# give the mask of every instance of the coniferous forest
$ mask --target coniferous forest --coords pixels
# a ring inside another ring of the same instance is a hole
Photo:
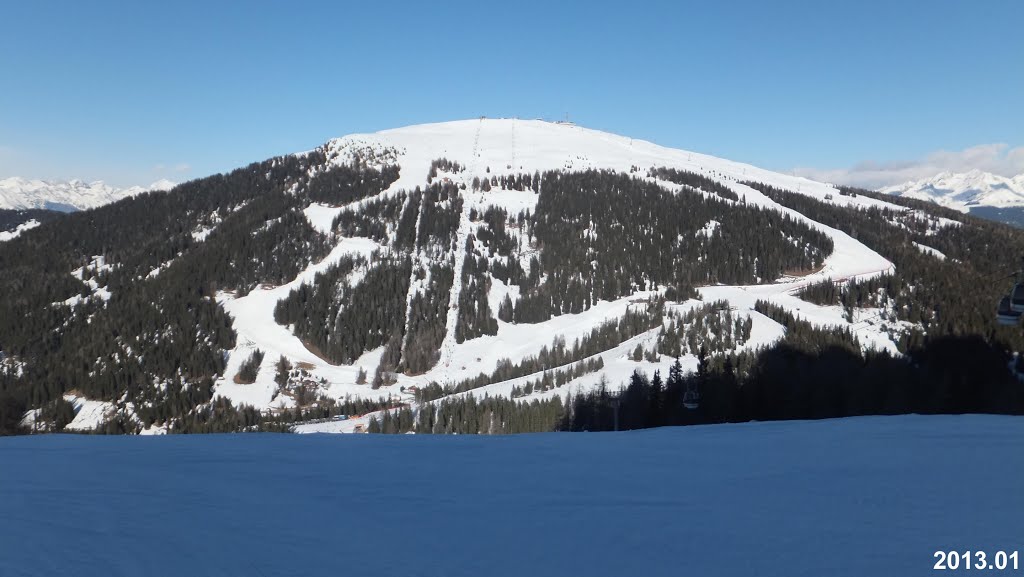
[[[51,221],[59,218],[65,214],[63,213],[51,210],[38,209],[14,210],[0,209],[0,232],[6,232],[15,230],[18,226],[33,220],[42,223]]]

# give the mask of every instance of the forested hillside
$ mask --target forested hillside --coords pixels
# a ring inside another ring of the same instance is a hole
[[[996,325],[993,311],[1024,248],[1023,232],[923,203],[821,184],[575,127],[532,121],[481,119],[336,139],[308,153],[280,157],[99,208],[49,219],[0,245],[0,431],[191,432],[286,429],[494,433],[648,427],[657,425],[915,412],[1024,412],[1014,355],[1024,347],[1021,328]]]

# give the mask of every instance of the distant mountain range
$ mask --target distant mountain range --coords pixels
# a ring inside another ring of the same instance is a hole
[[[69,212],[94,208],[150,190],[169,190],[177,184],[164,179],[152,183],[148,186],[135,186],[124,188],[113,187],[101,181],[85,182],[80,180],[56,181],[12,177],[0,180],[0,210],[15,210],[42,209]]]
[[[893,195],[929,201],[963,212],[1020,226],[1024,224],[1024,174],[1009,178],[978,170],[962,173],[945,172],[930,178],[905,183],[881,189],[880,192]]]

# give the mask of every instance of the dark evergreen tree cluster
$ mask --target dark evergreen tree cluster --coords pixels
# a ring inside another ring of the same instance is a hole
[[[890,280],[884,277],[861,280],[855,279],[844,282],[839,282],[827,279],[808,285],[795,294],[803,300],[823,306],[842,305],[844,309],[847,320],[853,322],[855,309],[870,307],[876,307],[885,309],[893,305],[892,301],[887,296],[887,287],[890,287]],[[896,320],[899,316],[884,309],[878,316],[883,320]]]
[[[522,192],[530,190],[535,193],[539,192],[540,182],[540,173],[536,171],[533,175],[527,174],[508,175],[498,176],[494,175],[481,179],[475,176],[472,182],[472,189],[474,192],[478,191],[489,192],[493,188],[497,188],[501,190],[513,190]]]
[[[366,351],[388,344],[393,338],[397,340],[399,349],[389,357],[393,369],[398,366],[401,351],[400,346],[406,318],[406,301],[412,269],[411,261],[408,257],[396,258],[384,258],[379,255],[369,267],[362,281],[351,287],[345,277],[362,262],[355,257],[347,258],[315,277],[313,283],[300,286],[279,302],[275,310],[275,320],[282,325],[294,325],[294,332],[309,349],[332,364],[345,364],[353,362]]]
[[[497,335],[498,327],[497,321],[492,314],[489,299],[489,294],[491,287],[491,279],[486,273],[486,259],[481,256],[479,261],[474,256],[474,238],[467,238],[467,244],[462,273],[462,285],[459,297],[459,308],[455,333],[456,341],[460,343],[485,335]]]
[[[980,338],[947,336],[935,339],[903,358],[872,350],[864,355],[843,345],[810,347],[796,345],[789,338],[764,351],[715,358],[701,363],[696,373],[683,374],[678,362],[663,383],[658,372],[651,379],[637,370],[621,393],[604,388],[571,398],[559,426],[559,430],[588,431],[643,428],[670,425],[776,420],[834,418],[865,415],[919,413],[991,413],[1024,414],[1024,393],[1015,377],[1005,370],[1006,354]],[[688,389],[699,391],[700,401],[696,409],[688,409],[681,400]]]
[[[471,208],[470,221],[483,223],[466,241],[463,271],[463,286],[460,294],[458,323],[456,327],[456,338],[459,343],[484,335],[497,334],[498,326],[493,314],[489,296],[493,279],[497,279],[506,284],[518,284],[526,277],[518,259],[518,243],[506,229],[506,224],[519,228],[525,219],[525,215],[510,217],[506,210],[491,206],[481,213]],[[514,306],[508,294],[499,305],[499,317],[506,322],[512,322]]]
[[[263,196],[256,202],[249,203],[235,211],[231,218],[224,221],[194,251],[194,257],[188,265],[201,268],[197,272],[214,286],[233,289],[240,295],[244,295],[260,284],[280,285],[290,280],[312,263],[324,257],[330,251],[327,237],[315,230],[301,212],[300,199],[282,192],[275,192]]]
[[[19,226],[33,220],[40,223],[49,222],[61,218],[65,213],[53,210],[37,209],[14,210],[4,209],[0,209],[0,232],[7,232],[15,230]]]
[[[668,316],[670,321],[659,333],[655,353],[676,357],[686,354],[697,355],[702,347],[708,352],[714,353],[730,351],[744,345],[750,337],[752,326],[752,320],[749,316],[735,317],[728,302],[720,300],[689,309],[684,313],[671,312]],[[656,361],[660,357],[650,354],[649,360]]]
[[[289,360],[285,356],[281,355],[275,365],[275,382],[280,387],[286,387],[289,382],[291,372],[293,367]]]
[[[414,200],[410,201],[410,196],[402,190],[397,193],[383,198],[376,198],[362,203],[357,207],[353,207],[342,211],[335,218],[332,225],[334,231],[346,237],[364,237],[373,239],[379,243],[387,242],[391,228],[399,226],[399,220],[407,203],[414,202],[418,207],[419,199],[417,195]],[[400,229],[398,236],[402,238],[409,238],[415,234],[414,223],[408,223],[403,219],[404,229]],[[413,241],[409,241],[409,247]]]
[[[546,392],[562,386],[584,375],[596,372],[604,368],[603,358],[598,356],[577,363],[568,367],[544,372],[540,378],[527,381],[522,386],[514,385],[509,397],[514,399],[530,395],[536,392]]]
[[[521,296],[514,306],[514,322],[539,322],[558,314],[582,312],[598,300],[613,300],[636,291],[671,286],[677,295],[690,296],[693,286],[719,283],[734,284],[754,284],[818,268],[833,249],[829,236],[776,211],[711,198],[695,193],[674,194],[649,181],[612,172],[589,171],[576,173],[547,172],[543,176],[536,211],[531,215],[530,246],[540,250],[540,255],[520,282]],[[713,219],[721,223],[714,234],[704,234],[705,225]]]
[[[367,165],[357,157],[351,165],[338,165],[330,166],[311,177],[305,187],[305,194],[311,201],[335,205],[345,205],[378,194],[388,188],[399,177],[399,167],[395,165],[385,165],[379,170]]]
[[[296,406],[290,409],[261,415],[260,426],[262,430],[283,430],[288,431],[293,425],[325,422],[353,418],[358,418],[368,413],[386,410],[400,409],[403,405],[382,397],[378,399],[360,398],[355,399],[348,397],[337,399],[321,395],[308,405],[304,406]]]
[[[521,228],[521,224],[527,220],[526,213],[510,216],[506,210],[498,207],[490,206],[481,213],[474,208],[470,210],[470,221],[484,223],[476,229],[475,237],[486,250],[481,250],[480,254],[490,259],[496,256],[509,257],[519,248],[517,240],[508,232],[507,227]],[[502,278],[507,284],[509,275],[496,274],[497,278]]]
[[[264,352],[257,348],[241,365],[234,381],[239,384],[251,384],[255,382],[258,374],[259,369],[264,357]]]
[[[512,434],[549,431],[554,430],[563,414],[563,406],[559,396],[549,400],[526,402],[502,398],[486,397],[480,400],[470,395],[464,397],[445,399],[438,406],[426,405],[415,412],[407,406],[393,413],[389,411],[371,419],[368,430],[372,433],[404,433],[408,432],[442,434]]]
[[[447,317],[450,295],[453,284],[454,273],[451,265],[432,264],[429,270],[429,281],[424,291],[416,291],[409,304],[406,339],[399,368],[409,374],[422,374],[434,366],[439,359],[440,349],[447,331]]]
[[[693,189],[715,194],[725,199],[736,201],[740,201],[739,195],[727,186],[709,177],[693,172],[663,167],[649,169],[648,176],[688,187]]]
[[[264,426],[264,416],[254,407],[247,405],[237,407],[223,397],[219,397],[210,403],[201,407],[175,420],[170,431],[176,433],[196,434],[201,433],[223,433],[243,431],[253,431],[284,432],[286,429],[269,422]],[[107,429],[101,432],[112,434],[121,434],[123,428],[132,428],[131,424],[116,419],[107,425]]]
[[[794,294],[797,297],[808,302],[824,306],[837,305],[841,303],[841,298],[844,292],[842,283],[829,279],[825,279],[820,281],[811,283],[807,285]]]
[[[344,255],[335,263],[322,272],[318,272],[311,283],[304,283],[290,292],[288,296],[276,304],[274,314],[277,323],[292,327],[293,332],[303,340],[307,347],[328,359],[334,359],[335,350],[331,344],[333,334],[339,329],[335,322],[353,291],[347,279],[355,270],[368,267],[370,262],[360,256]]]
[[[420,210],[416,248],[421,251],[432,247],[434,254],[450,252],[456,250],[455,241],[462,213],[463,199],[457,186],[451,183],[434,183],[422,192],[422,204]]]
[[[451,173],[462,173],[466,168],[457,162],[444,158],[432,160],[427,179],[427,184],[433,184],[433,179],[437,177],[439,170]]]

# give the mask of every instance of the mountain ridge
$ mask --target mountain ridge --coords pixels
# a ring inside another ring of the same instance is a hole
[[[963,212],[969,212],[973,209],[982,207],[1007,208],[1024,206],[1024,173],[1011,177],[1005,177],[977,169],[961,173],[946,171],[930,177],[882,188],[879,192],[892,195],[930,201]]]
[[[94,208],[148,191],[168,191],[178,184],[164,178],[145,186],[113,187],[100,180],[89,182],[77,179],[65,180],[30,179],[16,176],[0,179],[0,210],[15,210],[44,209],[62,212],[70,212]]]

